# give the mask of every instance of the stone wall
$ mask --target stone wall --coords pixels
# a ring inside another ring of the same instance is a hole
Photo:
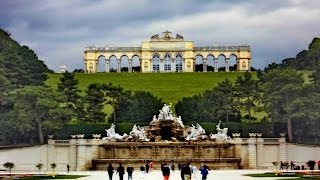
[[[69,164],[72,170],[88,170],[93,167],[92,160],[99,162],[112,160],[114,162],[126,161],[129,158],[133,158],[139,164],[144,163],[147,159],[154,160],[156,168],[162,160],[169,160],[173,158],[182,158],[175,161],[177,162],[186,158],[193,162],[194,158],[199,158],[199,162],[212,159],[213,164],[215,159],[219,154],[225,158],[241,158],[241,167],[245,168],[264,169],[274,169],[272,161],[295,161],[297,165],[304,165],[309,160],[320,161],[320,146],[316,146],[287,143],[284,137],[280,138],[264,138],[253,136],[249,138],[233,138],[231,146],[227,149],[221,151],[216,148],[208,146],[198,146],[183,147],[183,145],[173,146],[144,146],[138,147],[140,142],[134,142],[132,146],[128,145],[115,148],[111,151],[105,150],[112,145],[105,140],[93,139],[49,140],[47,145],[20,148],[6,149],[0,150],[0,164],[7,162],[13,162],[15,165],[14,171],[37,171],[35,166],[38,162],[44,164],[42,171],[51,171],[50,164],[55,162],[57,165],[56,171],[66,171],[66,165]],[[234,164],[220,163],[219,166],[225,166],[231,169]],[[101,162],[100,168],[104,169],[105,165]],[[0,169],[5,169],[1,165]]]

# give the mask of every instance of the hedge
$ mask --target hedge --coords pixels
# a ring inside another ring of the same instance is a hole
[[[279,133],[286,133],[286,124],[282,123],[225,123],[221,125],[221,128],[228,127],[228,135],[232,136],[232,133],[241,133],[241,137],[248,137],[248,133],[262,133],[262,137],[280,137]],[[84,124],[70,124],[66,125],[61,129],[53,133],[56,139],[70,139],[70,135],[77,134],[84,134],[86,138],[91,139],[93,134],[101,134],[103,138],[106,134],[105,129],[109,128],[111,124],[107,123],[99,123],[95,124],[89,123]],[[116,126],[116,132],[120,134],[129,133],[135,123],[117,123]],[[213,133],[217,133],[216,128],[217,123],[199,123],[205,129],[207,134]],[[148,124],[142,123],[136,123],[136,124],[140,126],[144,126]],[[197,123],[192,123],[195,124]]]

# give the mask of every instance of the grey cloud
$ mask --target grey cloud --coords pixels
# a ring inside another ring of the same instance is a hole
[[[202,1],[192,0],[188,1],[180,0],[175,1],[169,0],[162,1],[140,0],[135,1],[115,0],[104,1],[100,0],[95,1],[77,0],[62,1],[42,0],[29,1],[15,0],[6,2],[0,2],[0,26],[10,31],[16,40],[33,48],[49,67],[55,70],[63,63],[67,64],[69,69],[82,68],[82,52],[85,46],[94,44],[102,46],[135,46],[140,45],[141,41],[148,40],[151,35],[161,32],[166,29],[184,35],[187,40],[193,40],[197,45],[208,44],[251,44],[253,56],[252,64],[258,68],[263,68],[271,58],[279,60],[289,56],[293,56],[301,50],[305,49],[314,36],[319,36],[319,26],[317,22],[320,15],[320,2],[316,0],[305,1],[301,0],[270,0],[266,1],[254,0],[240,1],[236,0],[226,1]]]

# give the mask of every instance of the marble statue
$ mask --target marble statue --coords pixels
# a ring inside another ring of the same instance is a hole
[[[115,132],[115,125],[113,124],[111,124],[110,128],[105,130],[107,135],[107,137],[104,137],[103,140],[109,140],[114,139],[121,140],[128,135],[126,134],[125,132],[122,136]]]
[[[192,126],[190,128],[190,133],[186,138],[187,141],[192,140],[197,140],[200,136],[202,139],[205,135],[205,131],[201,126],[201,125],[197,123],[195,127],[192,123]]]
[[[227,135],[228,129],[229,128],[225,128],[221,129],[220,127],[221,123],[221,121],[219,121],[218,125],[216,125],[217,134],[210,134],[210,139],[215,139],[219,141],[228,141],[232,139]]]
[[[135,124],[132,129],[129,135],[137,138],[140,140],[147,141],[151,140],[147,138],[146,133],[144,127],[140,127]]]
[[[180,116],[175,119],[182,128],[184,128],[185,127],[182,121],[181,116]]]

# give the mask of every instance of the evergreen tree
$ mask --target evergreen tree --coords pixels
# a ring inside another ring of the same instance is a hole
[[[112,115],[113,124],[114,123],[116,123],[117,118],[116,113],[117,115],[118,106],[120,98],[123,96],[124,92],[123,93],[123,88],[119,86],[115,86],[111,83],[107,84],[103,84],[102,87],[102,88],[105,93],[106,98],[107,100],[107,104],[109,104],[111,105],[113,110]]]
[[[236,91],[238,92],[237,96],[241,99],[238,102],[243,109],[247,112],[247,116],[248,120],[252,120],[252,117],[251,112],[254,108],[255,106],[255,102],[259,99],[258,86],[258,81],[254,79],[253,78],[251,73],[247,72],[242,76],[238,76],[238,79],[237,77],[235,85]]]
[[[91,83],[93,84],[89,84],[89,85],[86,91],[85,90],[86,95],[84,96],[84,100],[86,104],[85,107],[87,115],[87,116],[86,120],[93,123],[100,122],[105,122],[105,118],[106,114],[103,111],[104,106],[105,98],[102,85],[97,83]]]
[[[36,86],[28,86],[11,92],[10,97],[12,97],[13,106],[12,110],[8,113],[8,117],[7,122],[11,127],[11,131],[16,134],[19,134],[19,136],[28,136],[30,132],[35,132],[40,144],[44,144],[44,130],[57,129],[61,128],[64,124],[70,120],[70,112],[61,107],[61,94],[58,93],[49,88]]]
[[[118,119],[127,122],[148,122],[152,119],[153,115],[158,115],[163,103],[161,99],[159,99],[150,93],[148,92],[140,91],[136,91],[132,96],[130,92],[125,92],[118,104],[118,108],[117,115]]]

